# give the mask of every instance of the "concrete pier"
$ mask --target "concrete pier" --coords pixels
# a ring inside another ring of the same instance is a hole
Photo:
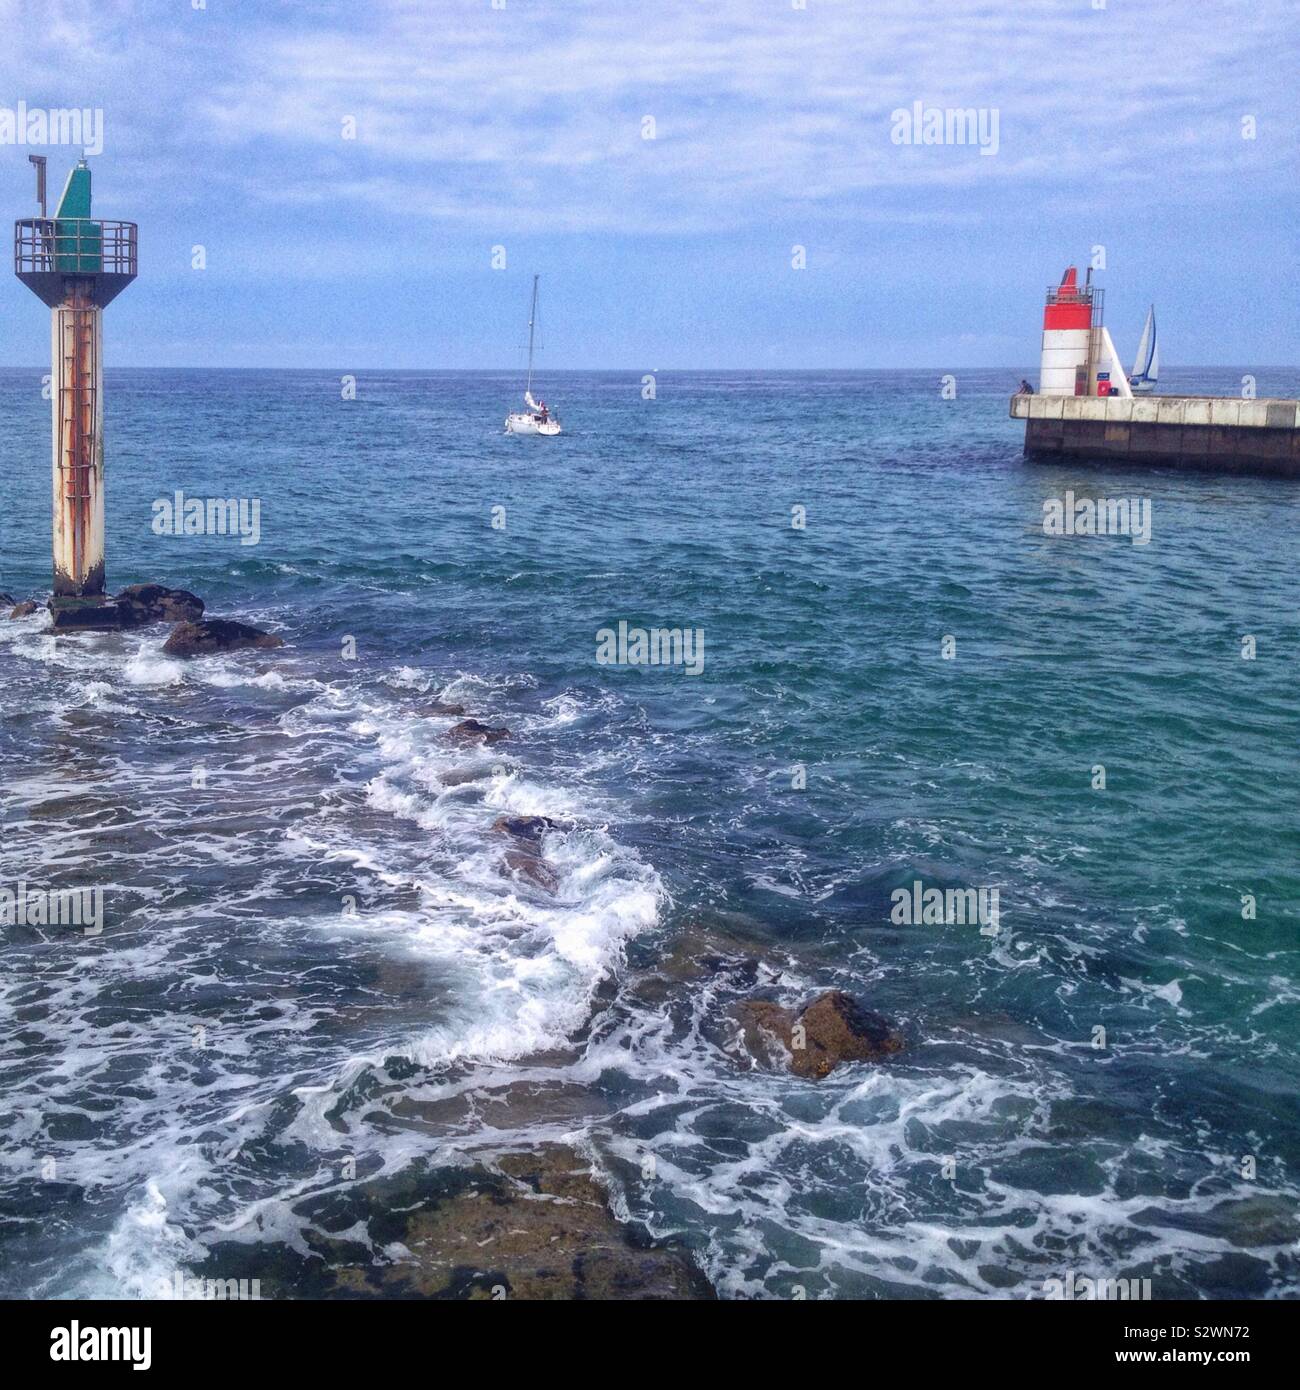
[[[1025,454],[1034,458],[1077,457],[1134,464],[1158,464],[1198,470],[1300,477],[1300,399],[1249,399],[1191,396],[1086,396],[1017,394],[1010,399],[1010,417],[1026,420]]]

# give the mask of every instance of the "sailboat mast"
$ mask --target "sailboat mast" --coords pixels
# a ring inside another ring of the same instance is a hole
[[[531,394],[531,384],[533,372],[534,338],[539,276],[535,274],[533,283],[532,300],[530,308],[528,366],[526,392]]]

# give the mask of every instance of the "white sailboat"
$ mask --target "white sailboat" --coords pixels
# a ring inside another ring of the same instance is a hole
[[[1156,325],[1153,304],[1149,310],[1141,338],[1132,374],[1129,379],[1132,390],[1136,393],[1150,393],[1158,383],[1159,357]]]
[[[562,432],[560,423],[544,401],[535,400],[531,391],[533,369],[535,329],[537,314],[539,276],[534,275],[529,325],[528,370],[524,400],[528,410],[509,413],[504,424],[506,432],[516,434],[558,435]]]

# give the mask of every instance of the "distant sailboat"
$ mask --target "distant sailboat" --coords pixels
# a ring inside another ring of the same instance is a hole
[[[524,400],[529,410],[509,413],[504,424],[506,432],[514,434],[535,434],[552,436],[561,434],[561,425],[544,401],[535,400],[531,391],[533,371],[535,328],[537,316],[538,290],[539,276],[534,275],[529,324],[528,370]]]
[[[1130,380],[1130,386],[1135,393],[1150,393],[1158,383],[1159,365],[1159,357],[1156,324],[1153,304],[1149,309]]]

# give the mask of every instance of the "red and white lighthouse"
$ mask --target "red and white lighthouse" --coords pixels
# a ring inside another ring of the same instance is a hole
[[[1078,284],[1076,267],[1070,266],[1066,271],[1059,286],[1048,289],[1044,313],[1039,392],[1044,395],[1087,395],[1093,318],[1093,287],[1089,281],[1082,286]]]
[[[1048,288],[1044,313],[1039,393],[1048,396],[1131,396],[1129,382],[1103,322],[1104,291],[1092,283],[1091,271],[1080,286],[1076,267],[1068,266],[1059,285]]]

